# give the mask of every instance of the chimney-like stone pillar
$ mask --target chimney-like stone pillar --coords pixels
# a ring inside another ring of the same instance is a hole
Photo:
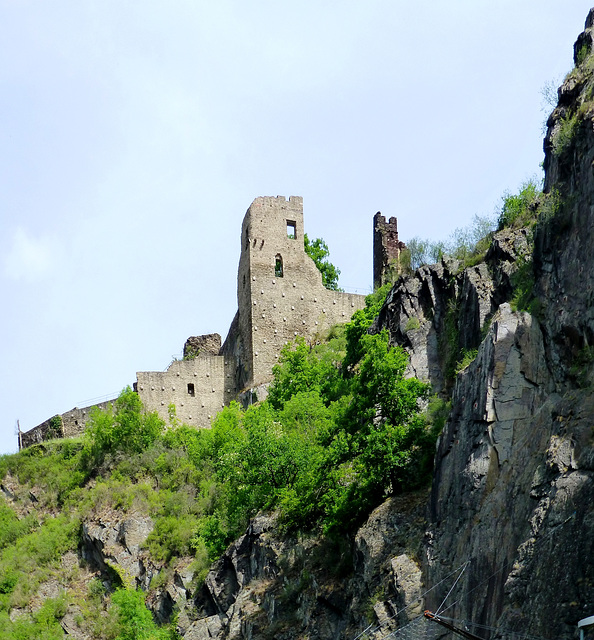
[[[382,286],[387,282],[393,282],[400,272],[400,252],[406,248],[406,245],[398,240],[397,221],[396,217],[391,217],[388,222],[381,212],[377,212],[373,218],[374,226],[373,259],[373,268],[374,290]]]

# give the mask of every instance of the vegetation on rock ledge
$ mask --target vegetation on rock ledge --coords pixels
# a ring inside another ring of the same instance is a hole
[[[149,516],[155,524],[144,544],[145,559],[158,569],[147,594],[157,590],[180,557],[193,558],[192,570],[198,585],[212,563],[260,510],[276,510],[284,530],[311,530],[341,537],[355,528],[388,495],[421,486],[429,481],[437,432],[443,423],[439,403],[423,415],[420,402],[428,396],[428,386],[418,380],[403,378],[408,356],[398,347],[390,347],[386,331],[372,336],[366,332],[385,296],[385,290],[368,298],[368,305],[345,327],[335,327],[325,341],[311,346],[300,338],[282,351],[267,400],[244,411],[235,402],[218,414],[211,429],[197,430],[178,423],[173,405],[170,410],[174,427],[169,430],[156,414],[144,412],[137,394],[127,387],[109,411],[96,411],[83,438],[51,441],[0,459],[0,478],[14,488],[14,497],[0,509],[0,602],[1,638],[59,638],[60,622],[66,611],[77,610],[78,625],[99,640],[134,637],[130,628],[140,625],[149,637],[172,637],[172,627],[157,628],[144,612],[144,595],[134,593],[133,580],[117,563],[102,579],[106,587],[98,590],[97,567],[73,567],[73,576],[64,574],[63,555],[77,550],[82,542],[82,524],[112,513]],[[31,598],[46,583],[58,584],[59,597],[38,614],[27,610]],[[18,621],[8,615],[22,608]],[[30,495],[38,496],[32,506]]]

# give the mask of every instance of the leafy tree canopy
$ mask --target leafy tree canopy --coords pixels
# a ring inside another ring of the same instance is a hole
[[[304,245],[305,251],[309,257],[311,257],[322,276],[323,285],[328,289],[336,291],[342,290],[338,286],[338,282],[340,271],[333,264],[328,261],[329,254],[329,250],[324,240],[320,238],[310,241],[307,234],[304,234]]]

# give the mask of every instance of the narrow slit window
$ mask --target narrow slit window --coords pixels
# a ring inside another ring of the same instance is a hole
[[[195,388],[194,383],[188,383],[187,386],[188,394],[193,397],[195,396]]]
[[[275,277],[282,278],[284,274],[282,256],[278,253],[275,258]]]
[[[287,234],[288,238],[292,239],[296,239],[296,222],[287,220]]]

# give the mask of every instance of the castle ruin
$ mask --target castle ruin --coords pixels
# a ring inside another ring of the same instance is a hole
[[[378,211],[373,218],[374,229],[373,244],[374,284],[374,290],[379,288],[388,282],[393,283],[401,271],[400,258],[400,254],[406,247],[405,243],[399,241],[397,227],[397,218],[391,217],[387,223],[386,218]]]
[[[348,322],[356,310],[364,307],[366,296],[329,290],[323,286],[321,274],[304,248],[303,198],[293,196],[288,199],[277,197],[257,197],[247,211],[242,224],[237,286],[238,309],[223,345],[218,333],[189,338],[184,348],[184,359],[172,362],[166,371],[138,372],[134,387],[147,411],[155,411],[168,423],[170,406],[174,404],[177,420],[198,427],[207,427],[218,412],[234,399],[246,404],[265,398],[268,383],[272,380],[272,370],[284,345],[300,336],[311,342],[335,324]],[[374,218],[374,283],[388,281],[404,245],[398,241],[395,217],[387,223],[379,213]],[[68,430],[62,436],[71,436],[83,432],[91,407],[73,410],[61,417],[68,417]],[[23,448],[55,433],[48,431],[46,422],[21,435]],[[76,424],[69,417],[75,412]]]

